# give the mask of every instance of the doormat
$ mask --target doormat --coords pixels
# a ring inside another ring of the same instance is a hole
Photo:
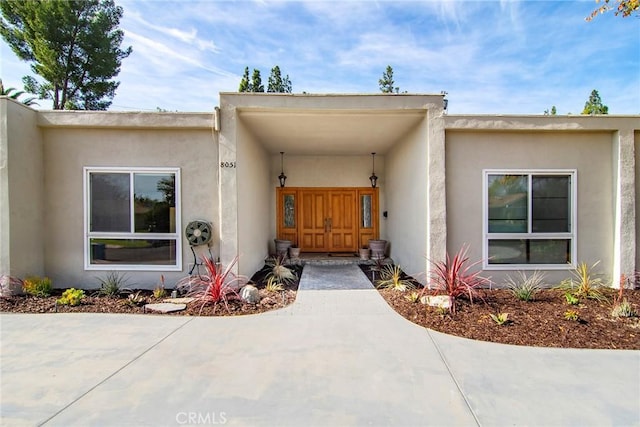
[[[328,256],[333,257],[356,257],[360,255],[353,253],[352,253],[329,253]]]

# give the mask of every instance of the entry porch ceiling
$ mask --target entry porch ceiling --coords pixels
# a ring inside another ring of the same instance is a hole
[[[246,128],[265,148],[270,154],[276,154],[282,151],[291,155],[361,155],[375,152],[383,155],[396,143],[425,119],[427,113],[427,109],[375,110],[320,110],[307,111],[293,110],[245,109],[238,112],[240,121]]]

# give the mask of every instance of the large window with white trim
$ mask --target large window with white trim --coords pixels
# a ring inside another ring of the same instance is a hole
[[[85,268],[93,270],[142,270],[175,271],[181,270],[180,195],[180,171],[176,168],[100,168],[84,168],[85,206]]]
[[[484,170],[484,267],[489,269],[568,268],[574,264],[576,243],[576,170],[526,171],[521,170]]]

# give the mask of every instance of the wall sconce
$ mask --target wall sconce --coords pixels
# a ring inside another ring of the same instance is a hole
[[[378,178],[375,173],[375,152],[372,153],[372,174],[369,178],[371,183],[372,188],[375,188],[377,184],[377,180]]]
[[[441,91],[441,95],[443,96],[443,110],[446,112],[448,108],[448,99],[446,99],[448,92],[444,91]]]
[[[287,178],[285,174],[284,175],[283,162],[283,158],[284,152],[280,152],[281,156],[281,173],[278,178],[279,178],[280,186],[281,188],[285,187],[285,182]]]

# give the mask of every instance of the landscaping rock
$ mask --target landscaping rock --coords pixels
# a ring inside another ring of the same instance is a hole
[[[449,296],[445,295],[440,295],[436,296],[424,296],[419,300],[422,304],[445,309],[449,309],[451,306],[451,302]]]
[[[180,304],[188,304],[194,301],[195,299],[196,298],[186,297],[182,297],[180,298],[168,298],[163,300],[163,302],[167,303]]]
[[[260,297],[258,288],[252,285],[245,285],[240,291],[240,296],[242,300],[248,303],[255,304],[260,302]]]
[[[186,304],[180,304],[168,303],[164,303],[150,304],[146,304],[145,307],[146,310],[154,311],[163,313],[167,313],[185,310],[186,308]]]
[[[0,297],[10,297],[24,294],[22,287],[22,282],[14,279],[7,275],[2,275],[0,278]]]

